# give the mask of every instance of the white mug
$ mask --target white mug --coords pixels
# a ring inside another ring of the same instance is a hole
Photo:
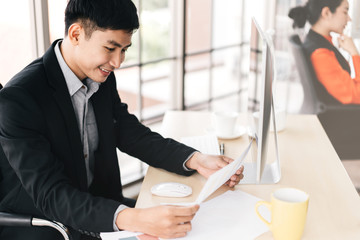
[[[285,129],[286,123],[286,113],[285,109],[277,109],[276,107],[275,111],[276,127],[277,132],[283,131]],[[273,128],[273,124],[272,113],[271,115],[271,120],[270,127],[270,131],[274,131]]]
[[[276,128],[277,132],[283,131],[285,129],[286,123],[286,111],[284,110],[275,110],[275,112]],[[254,126],[257,130],[258,126],[260,112],[254,112],[253,115],[254,122],[255,126]],[[274,131],[273,122],[273,117],[271,112],[270,121],[270,131]]]
[[[213,122],[216,133],[219,136],[231,136],[233,135],[235,131],[236,123],[238,117],[238,113],[236,112],[227,112],[223,111],[225,112],[214,112],[213,115]]]

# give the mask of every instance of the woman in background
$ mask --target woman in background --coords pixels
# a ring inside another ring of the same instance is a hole
[[[303,28],[307,20],[312,26],[308,33],[304,42],[304,47],[310,58],[316,74],[319,81],[324,87],[323,91],[328,92],[331,96],[327,94],[328,101],[337,102],[344,104],[360,104],[360,57],[352,38],[343,34],[345,28],[347,24],[351,19],[348,14],[349,6],[348,0],[308,0],[307,5],[296,7],[290,10],[289,17],[294,20],[293,27]],[[339,47],[346,51],[352,56],[355,72],[355,78],[351,78],[351,74],[350,65],[339,51],[333,44],[330,32],[341,34],[338,38]]]

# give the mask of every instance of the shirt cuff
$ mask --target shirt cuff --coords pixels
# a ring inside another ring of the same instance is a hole
[[[199,151],[196,151],[194,152],[188,156],[188,158],[184,161],[183,166],[184,170],[187,171],[196,171],[194,169],[190,169],[186,167],[186,164],[189,159],[196,153]]]
[[[116,225],[116,219],[118,214],[123,210],[130,207],[127,206],[122,204],[121,206],[120,204],[116,211],[114,215],[113,223],[113,227],[114,231],[120,231]]]

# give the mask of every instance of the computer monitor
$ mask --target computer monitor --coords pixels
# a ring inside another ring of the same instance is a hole
[[[278,153],[277,135],[276,128],[274,111],[273,94],[272,86],[273,84],[275,71],[274,64],[274,56],[272,43],[269,38],[262,30],[254,17],[252,21],[250,47],[250,70],[248,94],[248,104],[249,136],[252,141],[252,151],[251,149],[252,162],[245,163],[244,178],[241,182],[245,184],[250,183],[275,183],[279,181],[281,177],[280,164]],[[270,124],[273,124],[274,131],[270,131]]]

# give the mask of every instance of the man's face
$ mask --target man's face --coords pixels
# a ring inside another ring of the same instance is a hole
[[[106,81],[111,72],[120,67],[125,58],[125,52],[131,45],[131,41],[132,33],[122,30],[95,30],[89,39],[86,39],[84,29],[80,29],[81,33],[78,38],[78,43],[74,51],[74,59],[72,69],[79,79],[81,80],[87,77],[93,80],[93,81],[101,83]]]

